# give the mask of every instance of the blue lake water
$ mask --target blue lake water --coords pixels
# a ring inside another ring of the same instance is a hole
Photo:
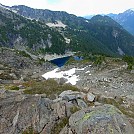
[[[50,61],[52,63],[58,66],[59,67],[65,66],[63,65],[68,61],[71,56],[67,56],[69,57],[58,58]]]
[[[68,61],[71,56],[66,56],[68,57],[58,58],[50,61],[50,62],[58,66],[59,67],[60,67],[64,66],[67,61]],[[83,58],[78,56],[73,56],[74,60],[79,61],[83,60]]]
[[[83,60],[83,58],[79,56],[74,56],[74,60],[79,61]]]

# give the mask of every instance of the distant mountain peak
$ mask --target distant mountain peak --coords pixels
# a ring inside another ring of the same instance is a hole
[[[93,16],[91,19],[91,22],[95,23],[99,23],[100,25],[111,26],[118,27],[122,28],[121,25],[120,25],[110,17],[105,15],[104,16],[100,15],[95,15],[97,16]]]
[[[133,11],[134,11],[134,8],[129,9]]]
[[[121,14],[125,13],[130,15],[134,13],[134,8],[130,8],[132,9],[129,9],[122,13]]]
[[[109,16],[111,17],[121,25],[130,33],[133,35],[134,35],[134,23],[133,25],[134,21],[134,8],[130,8],[132,9],[129,9],[125,11],[122,13],[120,13],[114,16]]]
[[[0,3],[0,7],[5,7],[5,6]]]
[[[9,7],[1,4],[0,2],[0,6],[1,8],[5,8],[9,10]]]

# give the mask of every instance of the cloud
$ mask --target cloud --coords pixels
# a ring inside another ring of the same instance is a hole
[[[69,11],[67,12],[72,13],[78,15],[94,14],[103,13],[107,13],[114,12],[112,13],[121,12],[128,9],[128,8],[132,8],[132,4],[134,7],[134,0],[62,0],[62,2],[60,3],[56,3],[58,4],[54,7],[53,8],[54,10],[61,9],[65,11]]]
[[[90,14],[96,14],[101,13],[99,14],[106,13],[117,13],[122,12],[130,8],[134,8],[134,0],[22,0],[24,1],[18,0],[0,0],[0,3],[11,6],[14,5],[26,5],[34,8],[43,9],[49,9],[55,11],[67,11],[69,13],[76,14],[74,15],[82,16]]]
[[[46,1],[50,4],[56,4],[61,2],[63,0],[48,0]]]

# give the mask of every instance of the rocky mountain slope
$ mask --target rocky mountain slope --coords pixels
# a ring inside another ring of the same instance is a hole
[[[117,14],[109,13],[111,14],[107,14],[105,15],[110,17],[117,22],[122,26],[123,26],[123,28],[133,35],[134,35],[134,24],[133,26],[134,18],[134,9],[129,9],[121,13]],[[84,16],[84,18],[89,19],[90,19],[94,16],[96,15],[90,15],[88,16]],[[101,15],[104,16],[104,15],[105,14]]]
[[[108,133],[125,134],[133,134],[134,124],[134,79],[133,70],[127,70],[128,65],[123,61],[121,59],[115,58],[106,57],[100,65],[100,63],[96,65],[97,60],[93,62],[89,59],[84,61],[72,61],[64,66],[58,69],[58,73],[66,71],[63,78],[57,77],[59,78],[49,79],[47,80],[43,79],[42,75],[48,73],[48,71],[52,71],[57,67],[47,62],[37,59],[33,59],[28,55],[24,52],[12,49],[6,48],[0,48],[0,117],[0,133],[5,134],[9,133],[10,134],[28,134],[32,133],[37,134],[66,134],[75,133],[80,134],[87,133],[91,134],[94,133],[99,134],[101,129],[102,134]],[[75,86],[66,83],[67,74],[71,81],[73,81],[73,75],[77,80]],[[76,68],[75,72],[68,73],[67,70],[74,69],[72,68]],[[48,76],[50,77],[55,76],[54,72],[53,74]]]
[[[0,46],[5,47],[13,48],[21,50],[26,50],[34,53],[34,52],[38,53],[45,52],[45,49],[48,53],[49,51],[59,53],[64,53],[65,51],[66,44],[64,39],[59,32],[56,31],[50,28],[46,25],[44,23],[38,22],[35,20],[33,20],[27,19],[13,12],[8,9],[1,7],[0,8],[0,32]],[[51,50],[49,49],[51,46]],[[59,48],[61,49],[56,49]]]
[[[125,28],[125,29],[133,35],[134,35],[134,23],[133,25],[134,21],[134,9],[131,9],[127,10],[124,12],[114,16],[112,16],[112,18]]]
[[[48,10],[44,10],[34,9],[24,6],[14,6],[9,8],[8,6],[9,10],[1,8],[1,22],[2,20],[1,27],[2,32],[1,41],[2,46],[14,47],[23,46],[28,46],[27,50],[33,49],[32,50],[37,51],[41,53],[49,52],[54,53],[63,53],[67,51],[81,51],[85,53],[99,53],[113,56],[117,56],[125,54],[134,55],[134,37],[126,31],[117,23],[110,18],[105,16],[104,17],[100,16],[96,16],[89,20],[69,14],[65,12],[56,12]],[[2,23],[5,24],[10,23],[10,25],[3,26]],[[31,20],[25,18],[27,18],[33,19]],[[11,31],[8,34],[7,31]],[[14,21],[15,18],[17,21]],[[14,17],[9,16],[15,16]]]

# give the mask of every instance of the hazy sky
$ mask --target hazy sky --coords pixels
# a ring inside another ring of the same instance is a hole
[[[68,11],[66,12],[71,13],[79,16],[83,16],[91,14],[114,13],[119,13],[131,8],[134,8],[134,0],[0,0],[0,3],[4,5],[10,6],[17,5],[24,5],[29,6],[33,8],[44,9],[49,9],[55,11]]]

